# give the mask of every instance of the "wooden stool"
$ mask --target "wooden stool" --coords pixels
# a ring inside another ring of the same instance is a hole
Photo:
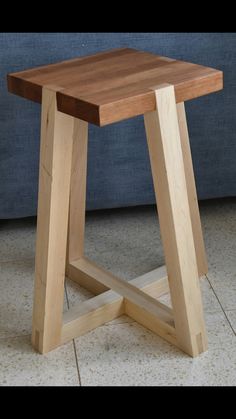
[[[132,49],[124,48],[7,75],[9,91],[42,104],[40,164],[36,254],[36,264],[32,343],[39,352],[44,353],[125,313],[138,322],[194,357],[207,350],[207,342],[199,281],[199,277],[207,272],[207,265],[200,221],[184,105],[184,101],[222,89],[222,72],[217,70]],[[87,259],[83,254],[84,241],[88,123],[102,126],[144,113],[145,124],[162,238],[167,267],[158,268],[129,282],[118,278]],[[65,271],[68,277],[98,295],[63,314],[63,303]],[[173,310],[156,299],[169,290],[171,295]]]

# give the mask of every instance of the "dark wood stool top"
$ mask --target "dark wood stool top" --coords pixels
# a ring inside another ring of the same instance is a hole
[[[100,53],[90,56],[77,58],[16,73],[8,74],[8,87],[9,91],[28,99],[41,103],[43,86],[49,86],[57,91],[57,102],[58,110],[91,123],[102,126],[151,111],[155,110],[156,105],[154,89],[159,85],[168,83],[174,85],[177,102],[182,102],[222,89],[223,85],[223,72],[203,66],[152,54],[128,48],[122,48]]]

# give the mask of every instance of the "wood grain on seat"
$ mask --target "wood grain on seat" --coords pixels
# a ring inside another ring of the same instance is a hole
[[[77,58],[20,72],[8,74],[8,91],[40,103],[42,102],[42,86],[52,86],[57,92],[57,102],[58,110],[91,123],[102,126],[151,111],[155,110],[155,97],[154,88],[162,84],[173,84],[175,89],[176,101],[181,102],[223,89],[223,73],[219,70],[161,56],[128,48],[122,48],[100,53],[90,56]]]

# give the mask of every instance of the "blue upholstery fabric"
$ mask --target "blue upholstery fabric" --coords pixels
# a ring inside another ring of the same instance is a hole
[[[82,55],[87,55],[112,48],[128,46],[179,59],[185,60],[224,70],[224,91],[209,95],[187,102],[186,106],[198,193],[200,199],[236,195],[236,33],[212,33],[37,33],[0,33],[0,207],[0,218],[10,218],[36,215],[39,149],[40,105],[8,93],[6,83],[6,73],[13,72],[59,61]],[[142,116],[102,128],[90,126],[87,201],[87,208],[92,209],[147,204],[155,202]]]

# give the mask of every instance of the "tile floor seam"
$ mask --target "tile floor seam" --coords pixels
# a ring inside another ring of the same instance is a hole
[[[76,365],[78,374],[79,386],[82,386],[81,377],[79,366],[78,358],[77,353],[75,341],[75,339],[73,339],[73,345],[75,357]]]
[[[79,368],[79,364],[77,354],[75,342],[75,339],[73,339],[72,342],[73,348],[75,359],[76,366],[77,370],[78,379],[79,383],[79,386],[82,386],[81,381],[81,377]],[[68,311],[70,307],[69,304],[69,299],[66,285],[66,281],[65,283],[64,288],[65,289],[65,293],[67,305]]]
[[[64,288],[66,300],[66,302],[68,310],[69,310],[70,306],[69,308],[69,301],[67,289],[66,285],[66,281],[64,284]]]
[[[214,294],[219,304],[226,319],[234,335],[236,336],[236,333],[226,313],[217,294],[214,289],[208,276],[207,274],[206,276],[210,286],[211,287]]]

